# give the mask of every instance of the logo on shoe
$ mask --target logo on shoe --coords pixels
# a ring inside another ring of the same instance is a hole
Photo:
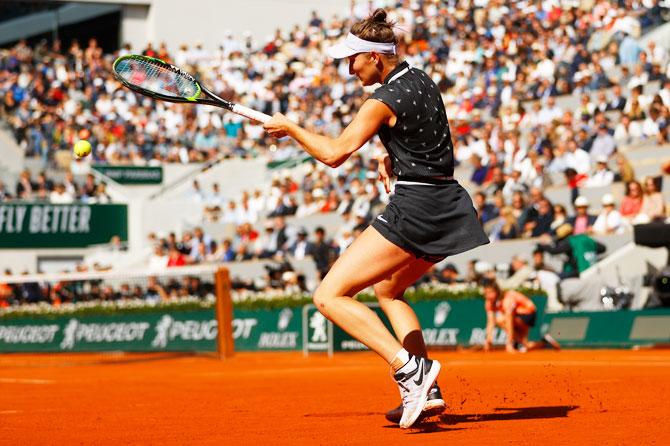
[[[424,361],[419,361],[417,371],[419,372],[419,376],[414,382],[417,386],[421,385],[423,381],[424,375]]]

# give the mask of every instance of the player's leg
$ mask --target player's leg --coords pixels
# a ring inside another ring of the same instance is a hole
[[[422,259],[417,259],[393,273],[392,276],[374,285],[375,293],[382,309],[391,323],[397,338],[406,350],[417,356],[428,357],[424,340],[419,322],[413,309],[403,298],[404,290],[421,277],[434,265]],[[426,417],[437,415],[445,410],[446,406],[436,381],[429,394],[421,416]],[[386,417],[390,422],[398,423],[403,415],[403,404],[387,412]]]
[[[365,305],[351,298],[361,290],[391,276],[396,271],[414,260],[414,255],[400,248],[387,240],[372,227],[368,227],[337,260],[317,289],[314,295],[314,301],[319,311],[355,338],[384,358],[397,372],[394,376],[401,390],[404,408],[400,426],[408,427],[419,417],[427,399],[429,391],[437,377],[441,366],[438,362],[410,355],[387,329],[377,314]]]
[[[529,349],[528,342],[528,335],[530,327],[521,319],[519,317],[515,316],[513,323],[514,323],[515,339],[514,338],[515,345],[518,351],[523,352],[527,351]]]
[[[397,338],[405,349],[416,356],[427,357],[426,349],[419,322],[413,309],[403,298],[404,291],[421,277],[434,265],[422,259],[416,259],[395,272],[388,278],[374,285],[374,291],[382,309],[391,323]]]
[[[389,277],[396,271],[414,260],[414,256],[385,239],[373,228],[369,226],[338,259],[320,284],[314,294],[314,303],[324,315],[390,363],[396,354],[402,347],[395,337],[390,333],[376,313],[365,305],[351,298],[365,288]]]
[[[558,350],[561,348],[559,343],[548,333],[544,335],[540,341],[528,341],[528,334],[530,330],[535,324],[535,320],[536,314],[531,314],[527,315],[520,315],[515,318],[515,326],[517,324],[521,327],[525,327],[525,342],[521,341],[525,347],[529,350],[541,349],[549,347]]]

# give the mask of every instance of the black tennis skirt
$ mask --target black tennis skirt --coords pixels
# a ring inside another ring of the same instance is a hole
[[[470,250],[478,246],[490,243],[482,228],[470,197],[465,189],[455,180],[444,180],[439,184],[404,184],[400,182],[396,184],[394,194],[384,212],[376,217],[371,225],[388,240],[419,258],[436,263],[447,257]]]

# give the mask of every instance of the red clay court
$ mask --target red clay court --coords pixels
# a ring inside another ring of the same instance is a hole
[[[305,358],[299,353],[240,353],[225,362],[205,356],[158,354],[83,354],[41,355],[13,354],[0,356],[0,444],[36,444],[300,444],[480,444],[669,444],[670,390],[670,350],[617,351],[597,350],[558,351],[541,351],[520,355],[474,352],[436,352],[433,356],[445,364],[439,381],[449,410],[442,416],[428,420],[405,431],[385,421],[384,412],[399,403],[398,391],[388,375],[387,366],[372,353],[342,353],[331,359],[322,354]]]

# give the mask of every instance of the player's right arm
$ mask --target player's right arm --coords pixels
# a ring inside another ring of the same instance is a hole
[[[275,114],[272,119],[264,124],[264,129],[273,136],[278,137],[289,136],[296,140],[305,150],[316,159],[331,167],[337,167],[345,161],[366,142],[374,136],[383,124],[389,124],[395,116],[391,109],[382,102],[375,100],[366,100],[356,116],[337,138],[333,138],[315,133],[305,129],[290,120],[280,113]]]

